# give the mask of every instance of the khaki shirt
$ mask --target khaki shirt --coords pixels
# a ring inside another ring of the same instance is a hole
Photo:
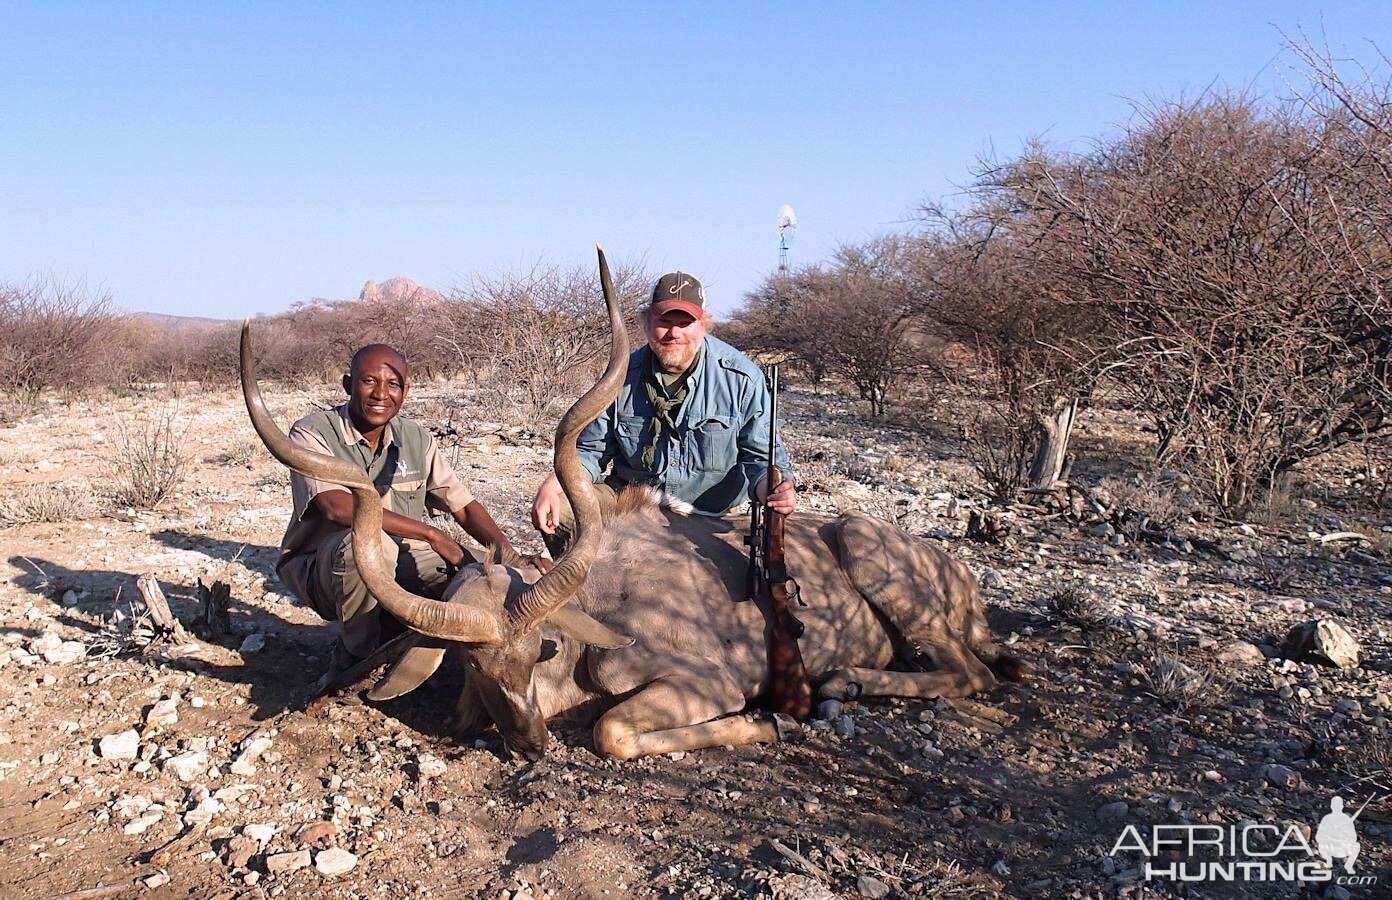
[[[331,410],[316,410],[295,423],[288,434],[293,442],[313,450],[349,461],[360,467],[376,485],[386,508],[409,518],[424,522],[427,508],[454,514],[475,499],[442,455],[438,443],[428,429],[399,416],[386,425],[376,454],[352,424],[347,402]],[[311,501],[325,491],[348,491],[344,486],[311,478],[292,471],[290,477],[294,512],[283,539],[277,569],[294,556],[315,552],[324,539],[339,528],[328,521]]]

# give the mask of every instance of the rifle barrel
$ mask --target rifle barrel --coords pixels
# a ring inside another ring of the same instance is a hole
[[[772,482],[772,474],[775,464],[776,438],[779,388],[779,365],[775,363],[770,366],[768,375],[770,400],[770,418],[767,454],[767,476],[769,480],[768,488],[770,495],[774,486]]]

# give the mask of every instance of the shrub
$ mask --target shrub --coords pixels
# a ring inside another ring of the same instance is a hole
[[[1198,706],[1212,705],[1222,698],[1224,693],[1214,674],[1213,670],[1205,666],[1190,665],[1166,653],[1156,651],[1141,674],[1149,692],[1163,704],[1180,711]]]
[[[1059,619],[1080,629],[1086,631],[1097,629],[1106,623],[1108,616],[1107,610],[1095,594],[1080,589],[1074,586],[1067,586],[1057,591],[1048,598],[1048,607],[1051,613]]]
[[[140,509],[153,509],[169,498],[182,482],[187,470],[188,458],[182,448],[185,436],[184,431],[178,424],[177,410],[168,407],[157,412],[153,420],[138,428],[127,428],[124,423],[117,422],[118,443],[113,475],[114,484],[113,499],[118,505]]]
[[[21,413],[30,409],[43,390],[55,389],[74,396],[94,386],[109,384],[122,344],[119,337],[124,328],[124,318],[110,311],[108,295],[88,295],[81,285],[68,285],[53,279],[39,279],[20,286],[0,285],[0,368],[7,374],[2,390],[9,393],[12,406]]]
[[[1386,85],[1357,106],[1377,127],[1367,126],[1328,98],[1297,109],[1263,104],[1241,96],[1211,96],[1191,104],[1161,104],[1085,155],[1059,155],[1035,148],[990,176],[996,203],[1012,212],[1007,225],[1032,253],[1040,279],[1104,334],[1096,360],[1151,418],[1161,438],[1160,454],[1194,469],[1220,509],[1243,512],[1266,493],[1283,471],[1336,447],[1392,428],[1392,305],[1387,300],[1392,271],[1385,198],[1392,129]]]

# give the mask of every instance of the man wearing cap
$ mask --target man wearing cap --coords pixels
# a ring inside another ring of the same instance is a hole
[[[684,272],[663,274],[654,287],[650,303],[641,313],[648,343],[631,354],[626,380],[616,401],[582,432],[577,443],[580,460],[602,493],[630,484],[653,485],[705,515],[723,515],[750,500],[763,501],[767,490],[767,449],[770,409],[769,396],[761,370],[739,351],[707,333],[710,321],[700,281]],[[570,512],[554,473],[539,487],[532,510],[533,523],[544,535],[553,535]],[[773,510],[789,515],[796,507],[793,473],[780,434],[775,440],[775,460],[786,476],[768,499]]]
[[[476,558],[445,532],[426,522],[426,507],[448,513],[480,544],[512,549],[507,538],[445,460],[433,435],[421,425],[398,415],[409,388],[409,367],[401,353],[382,343],[358,349],[342,382],[349,400],[330,410],[316,410],[295,423],[288,434],[293,442],[355,464],[373,480],[383,498],[383,548],[386,561],[395,568],[396,581],[412,592],[433,597],[440,596],[455,568]],[[380,610],[355,567],[350,532],[353,505],[350,493],[341,486],[290,472],[294,512],[282,542],[277,571],[284,584],[325,619],[341,621],[339,640],[326,681],[374,650],[381,640]]]

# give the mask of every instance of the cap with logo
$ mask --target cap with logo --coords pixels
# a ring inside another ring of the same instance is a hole
[[[680,272],[671,272],[661,276],[654,286],[650,302],[650,308],[653,314],[660,316],[670,311],[679,310],[687,313],[694,318],[700,319],[704,312],[704,293],[701,283],[693,276]]]

